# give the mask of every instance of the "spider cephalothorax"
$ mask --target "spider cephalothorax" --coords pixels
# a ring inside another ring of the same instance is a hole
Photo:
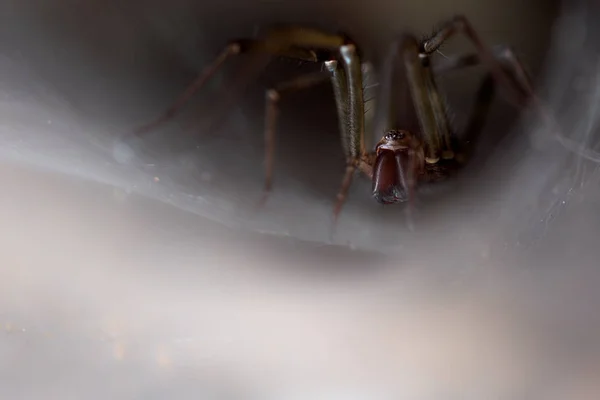
[[[400,130],[389,130],[377,144],[375,148],[376,158],[373,166],[372,183],[372,196],[381,204],[392,204],[407,201],[412,193],[418,179],[418,175],[422,172],[424,156],[423,148],[419,140],[408,131]]]

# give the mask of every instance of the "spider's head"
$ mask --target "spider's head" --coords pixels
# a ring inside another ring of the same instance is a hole
[[[410,132],[401,130],[389,130],[383,137],[376,146],[376,159],[373,168],[373,175],[372,186],[373,196],[379,203],[386,204],[393,204],[407,201],[412,188],[416,182],[416,172],[419,165],[419,158],[417,152],[419,145],[417,140]]]

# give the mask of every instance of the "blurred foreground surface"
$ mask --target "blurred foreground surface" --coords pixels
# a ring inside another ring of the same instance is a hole
[[[206,38],[201,59],[187,57],[198,44],[188,30],[194,19],[152,3],[140,14],[134,1],[119,6],[74,7],[66,1],[51,6],[9,4],[2,14],[14,18],[2,26],[0,156],[0,217],[3,222],[0,270],[0,398],[435,399],[458,398],[598,399],[600,321],[596,310],[600,222],[597,140],[598,36],[590,22],[599,11],[573,3],[554,21],[535,4],[510,11],[513,2],[490,2],[488,7],[465,1],[463,10],[445,8],[395,10],[405,21],[380,19],[382,38],[403,25],[418,30],[455,12],[469,12],[490,43],[514,43],[531,58],[543,93],[566,129],[566,137],[560,142],[524,116],[523,123],[509,126],[501,105],[489,126],[513,131],[499,146],[502,149],[450,195],[426,204],[416,232],[407,232],[402,211],[373,207],[366,182],[355,186],[335,238],[336,245],[327,245],[332,200],[343,171],[336,150],[335,119],[319,118],[330,114],[331,105],[312,104],[315,92],[292,100],[282,139],[276,189],[268,207],[259,215],[250,215],[252,200],[260,197],[262,92],[259,86],[255,96],[233,111],[220,136],[176,135],[205,125],[200,105],[145,143],[123,144],[121,134],[160,111],[220,45]],[[351,13],[335,14],[335,5],[319,16],[368,31],[368,24]],[[255,14],[228,22],[246,36]],[[545,43],[552,43],[546,70],[540,67]],[[517,21],[527,28],[511,36]]]

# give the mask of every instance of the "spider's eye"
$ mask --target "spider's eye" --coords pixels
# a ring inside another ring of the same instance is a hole
[[[400,140],[404,138],[404,132],[400,131],[392,131],[387,134],[386,137],[387,140]]]

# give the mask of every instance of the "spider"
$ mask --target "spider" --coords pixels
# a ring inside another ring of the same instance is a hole
[[[274,26],[259,39],[245,39],[230,42],[214,61],[203,70],[197,78],[165,113],[155,120],[139,128],[135,134],[140,135],[171,119],[208,80],[233,56],[243,53],[259,53],[269,56],[285,57],[324,64],[325,68],[320,73],[303,75],[282,83],[266,91],[265,138],[265,182],[263,203],[272,187],[278,102],[283,94],[308,88],[329,80],[333,87],[341,138],[346,158],[346,169],[333,211],[334,224],[339,215],[356,171],[363,173],[372,180],[372,197],[381,204],[402,203],[414,199],[417,184],[443,180],[464,165],[470,156],[497,86],[504,90],[506,99],[518,107],[529,105],[535,99],[530,78],[521,63],[510,48],[503,46],[488,49],[465,16],[457,16],[443,24],[435,33],[425,40],[419,40],[411,34],[404,34],[393,44],[396,66],[401,66],[418,121],[418,130],[394,129],[386,131],[371,152],[365,148],[365,114],[363,92],[363,76],[361,55],[356,45],[347,35],[301,26]],[[483,63],[489,69],[480,86],[470,120],[463,135],[459,135],[452,128],[446,112],[446,104],[436,85],[436,76],[455,70]],[[447,58],[437,64],[433,63],[431,57],[446,40],[458,34],[463,34],[475,47],[475,53]]]

